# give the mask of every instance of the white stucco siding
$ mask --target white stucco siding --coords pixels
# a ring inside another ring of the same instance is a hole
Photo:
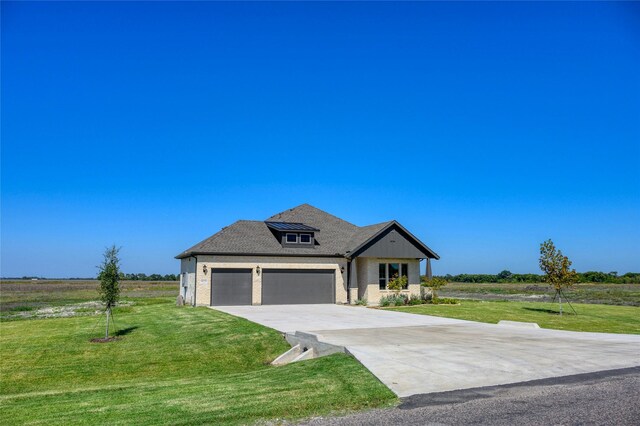
[[[228,255],[220,256],[198,255],[198,267],[195,272],[196,280],[196,306],[209,306],[211,302],[211,268],[244,268],[252,270],[252,304],[257,305],[262,304],[262,273],[257,273],[258,265],[261,271],[265,269],[335,269],[335,290],[336,298],[335,303],[347,303],[347,290],[346,286],[347,266],[346,258],[298,257],[272,257],[250,256],[234,256]],[[206,274],[202,271],[205,264],[207,268]]]

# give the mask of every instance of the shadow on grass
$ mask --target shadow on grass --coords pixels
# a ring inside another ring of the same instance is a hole
[[[551,310],[553,309],[543,308],[539,308],[523,307],[522,309],[530,311],[541,312],[550,314],[559,315],[559,311]],[[563,310],[563,315],[576,315],[572,312]]]
[[[125,328],[114,333],[114,336],[124,336],[129,334],[138,328],[140,328],[138,326],[135,326],[131,327]]]

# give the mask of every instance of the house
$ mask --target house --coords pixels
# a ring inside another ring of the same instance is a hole
[[[369,304],[377,304],[382,296],[392,292],[386,288],[388,281],[395,276],[408,276],[408,287],[401,292],[408,294],[420,294],[420,261],[426,259],[427,275],[431,273],[430,259],[439,259],[438,255],[395,220],[368,226],[359,227],[308,204],[303,204],[262,221],[240,220],[176,256],[181,262],[181,294],[188,305],[245,305],[276,304],[355,303],[357,299],[366,299]]]

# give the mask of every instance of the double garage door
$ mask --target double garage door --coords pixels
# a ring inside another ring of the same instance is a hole
[[[269,269],[262,269],[262,304],[266,305],[285,304],[310,304],[335,303],[335,274],[333,269],[328,270]],[[252,305],[252,269],[212,269],[211,274],[212,279],[211,288],[211,305],[215,306],[236,305]]]

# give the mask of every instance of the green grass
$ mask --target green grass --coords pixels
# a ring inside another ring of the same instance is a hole
[[[545,283],[450,283],[439,291],[440,296],[451,297],[461,297],[484,300],[489,299],[521,299],[525,301],[533,296],[543,296],[549,301],[554,297],[554,290]],[[566,296],[573,302],[582,303],[640,306],[640,284],[587,283],[579,283],[564,291]]]
[[[631,306],[617,306],[581,304],[573,304],[578,315],[574,315],[567,303],[563,304],[564,316],[559,316],[558,311],[558,303],[490,301],[461,300],[459,305],[426,305],[386,308],[387,309],[411,313],[492,323],[496,323],[501,320],[508,320],[526,322],[536,322],[543,328],[578,331],[617,333],[640,334],[640,308]]]
[[[1,385],[0,390],[0,424],[191,424],[198,423],[221,424],[247,424],[261,419],[298,418],[392,404],[397,400],[393,394],[352,357],[336,355],[281,367],[270,366],[269,362],[289,347],[278,332],[241,319],[205,308],[179,308],[161,299],[147,299],[140,303],[114,312],[121,339],[107,344],[89,343],[90,338],[103,334],[104,320],[96,316],[0,322]]]

